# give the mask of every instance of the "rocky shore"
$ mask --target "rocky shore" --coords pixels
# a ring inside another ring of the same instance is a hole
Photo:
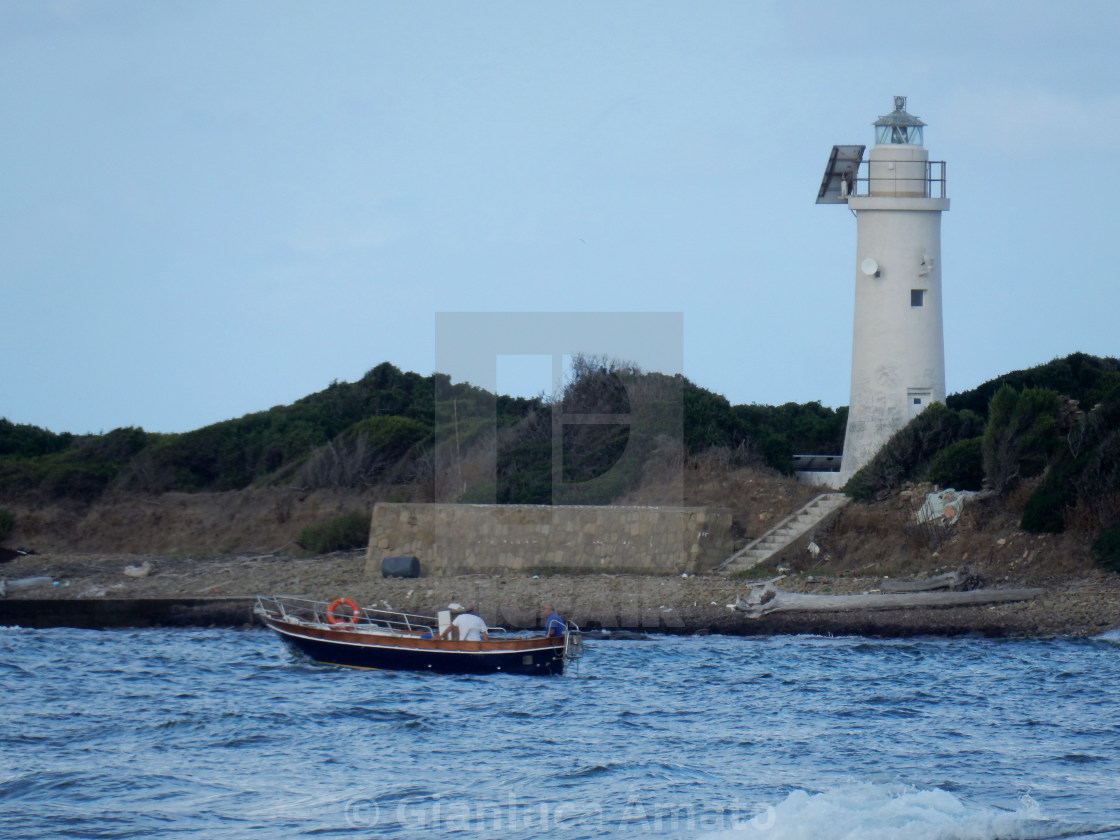
[[[1084,569],[1044,580],[1000,581],[996,586],[1041,585],[1044,593],[1030,600],[1003,604],[850,612],[796,612],[750,617],[728,606],[747,591],[751,582],[715,576],[566,575],[534,576],[477,575],[402,579],[367,578],[364,573],[365,553],[358,551],[308,558],[274,554],[197,557],[118,554],[44,554],[21,556],[0,565],[0,578],[7,582],[7,595],[0,599],[0,625],[20,624],[13,616],[45,615],[37,625],[96,626],[99,619],[105,624],[251,624],[251,598],[258,594],[284,594],[327,600],[345,595],[361,603],[429,615],[451,601],[474,603],[489,623],[514,628],[535,628],[541,603],[551,602],[585,629],[680,633],[711,632],[748,635],[778,633],[849,634],[892,636],[975,634],[1014,637],[1092,636],[1120,627],[1120,577]],[[850,573],[790,573],[780,582],[784,591],[848,595],[877,590],[883,579]],[[16,582],[41,579],[25,589]]]

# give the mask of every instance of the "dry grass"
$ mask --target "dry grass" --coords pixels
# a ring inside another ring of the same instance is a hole
[[[294,540],[303,528],[388,498],[397,488],[375,488],[369,491],[306,491],[273,488],[221,493],[115,496],[89,506],[5,504],[15,512],[16,528],[7,542],[43,553],[88,553],[209,557],[275,553],[300,554]],[[1062,535],[1032,535],[1018,529],[1021,506],[1033,488],[1026,485],[1002,499],[992,498],[966,505],[960,522],[947,528],[919,526],[913,514],[931,487],[915,487],[876,503],[852,504],[813,537],[822,552],[782,557],[781,564],[796,573],[832,576],[921,576],[934,571],[967,567],[988,581],[1033,584],[1095,572],[1089,550],[1092,530],[1076,528]],[[761,467],[731,468],[717,456],[673,461],[680,456],[667,449],[663,460],[649,469],[645,486],[619,503],[640,504],[642,499],[662,497],[672,487],[685,504],[730,509],[737,546],[760,535],[821,491]]]

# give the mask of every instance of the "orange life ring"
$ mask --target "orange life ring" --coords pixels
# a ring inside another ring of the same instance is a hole
[[[328,623],[335,625],[343,624],[349,627],[358,622],[360,615],[360,610],[357,604],[351,599],[344,597],[336,598],[329,606],[326,615]],[[342,605],[346,605],[351,608],[352,618],[348,621],[344,618],[336,617],[335,612],[336,608]]]

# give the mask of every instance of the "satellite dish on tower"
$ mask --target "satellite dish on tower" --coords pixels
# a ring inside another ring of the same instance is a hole
[[[880,275],[879,265],[875,259],[868,257],[863,260],[860,265],[861,272],[868,277],[879,277]]]

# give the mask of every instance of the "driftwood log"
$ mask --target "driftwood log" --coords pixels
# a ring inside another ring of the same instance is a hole
[[[751,617],[759,617],[776,612],[838,612],[969,606],[1030,600],[1044,593],[1042,588],[996,589],[978,589],[961,592],[949,591],[843,595],[810,594],[783,592],[769,583],[752,587],[746,597],[741,596],[729,606]]]
[[[980,581],[978,577],[965,571],[958,570],[916,581],[893,580],[885,577],[880,584],[880,589],[884,592],[917,592],[943,590],[962,590],[979,588]]]
[[[52,577],[42,576],[38,576],[12,580],[0,578],[0,597],[5,597],[8,592],[22,591],[42,586],[52,585],[53,581]]]

